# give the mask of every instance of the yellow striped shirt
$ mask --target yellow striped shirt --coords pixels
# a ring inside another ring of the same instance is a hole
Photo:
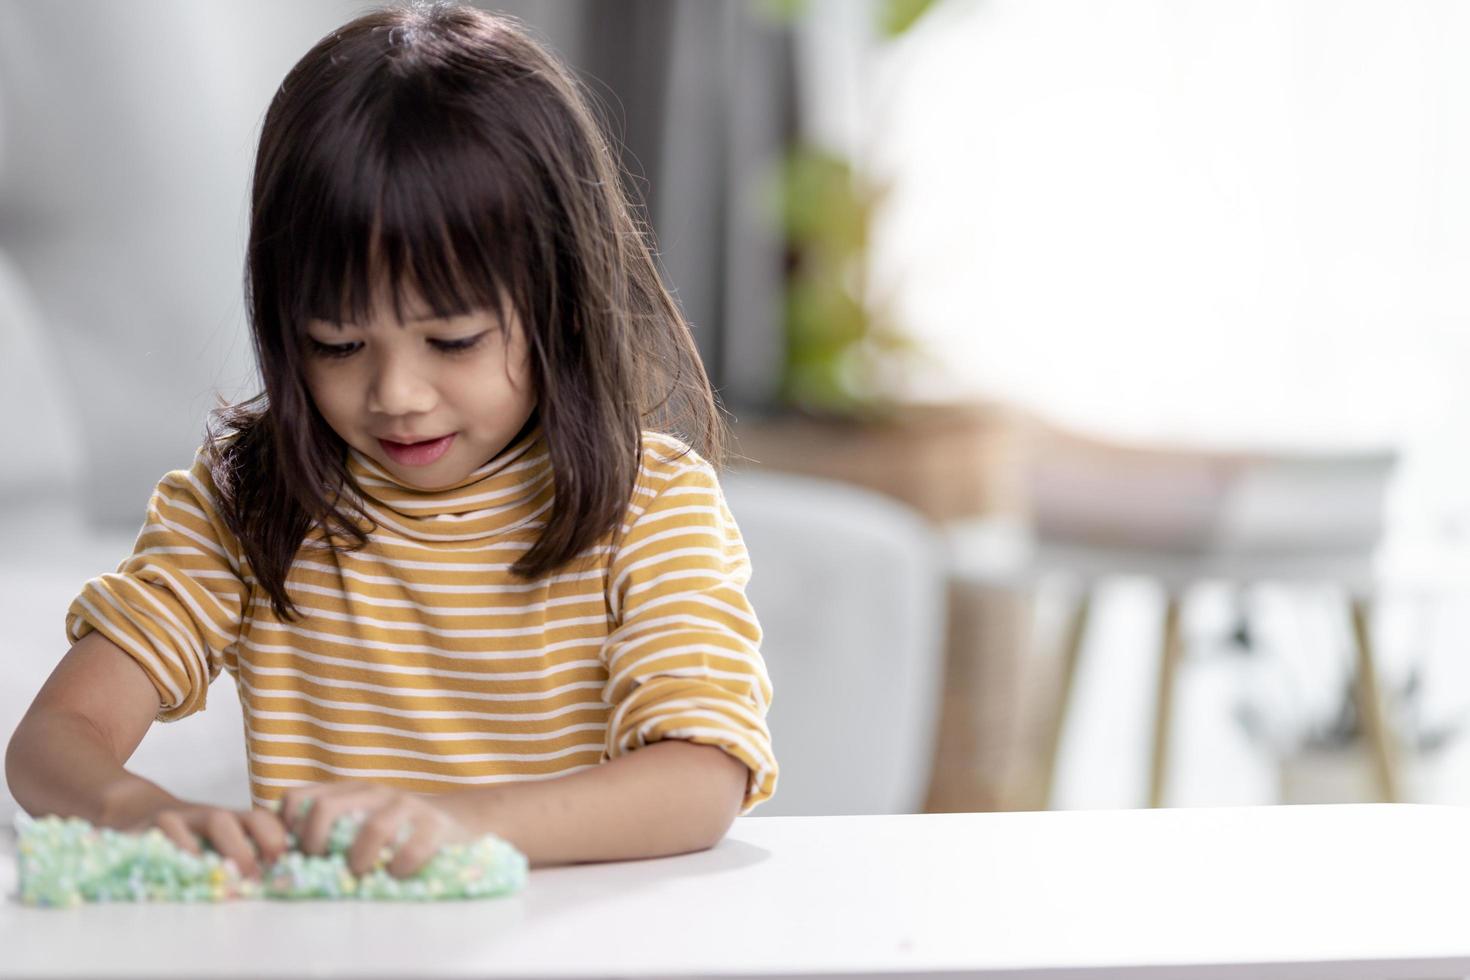
[[[536,539],[553,502],[552,472],[542,430],[538,427],[454,486],[431,492],[405,487],[374,461],[350,448],[347,464],[366,496],[345,498],[379,525],[364,549],[336,555],[326,548],[320,527],[308,534],[290,569],[286,585],[303,616],[293,623],[278,619],[221,516],[202,446],[189,469],[166,473],[152,495],[132,554],[113,572],[90,579],[67,609],[66,630],[71,643],[96,628],[136,659],[160,693],[159,721],[178,720],[204,707],[209,683],[224,669],[236,679],[243,711],[252,797],[259,803],[277,799],[288,786],[343,778],[369,779],[415,792],[441,792],[459,786],[552,777],[598,764],[664,738],[716,745],[749,767],[743,814],[772,795],[779,774],[765,719],[772,691],[760,650],[761,628],[744,592],[751,571],[748,555],[710,464],[674,437],[646,430],[638,480],[616,548],[611,532],[569,567],[529,583],[509,573],[510,566]]]

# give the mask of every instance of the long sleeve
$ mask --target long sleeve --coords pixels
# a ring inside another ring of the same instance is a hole
[[[95,629],[105,635],[139,662],[160,694],[159,721],[175,721],[205,707],[207,689],[222,667],[233,666],[249,589],[242,576],[239,546],[217,512],[216,493],[202,446],[189,469],[168,472],[154,490],[132,554],[123,560],[116,571],[89,579],[66,612],[66,637],[73,643]]]
[[[748,766],[749,776],[741,813],[747,813],[774,793],[778,770],[765,717],[773,694],[760,649],[762,629],[744,591],[751,572],[748,554],[710,465],[692,452],[679,461],[644,464],[623,539],[609,566],[608,602],[614,625],[602,653],[609,677],[603,697],[614,709],[608,728],[607,754],[611,759],[658,740],[674,738],[717,746]]]

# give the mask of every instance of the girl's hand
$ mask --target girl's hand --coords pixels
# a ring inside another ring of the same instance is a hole
[[[366,780],[345,780],[289,788],[282,794],[280,815],[286,826],[296,836],[302,853],[324,855],[332,824],[340,817],[357,810],[367,814],[348,854],[349,869],[358,876],[372,869],[383,846],[395,844],[401,829],[407,828],[405,841],[394,849],[388,872],[399,878],[410,877],[421,869],[442,845],[471,842],[476,835],[430,797],[411,793]],[[301,817],[301,808],[306,801],[313,801],[304,821]]]
[[[202,841],[206,840],[224,858],[232,859],[243,876],[259,880],[262,874],[261,867],[275,862],[287,849],[286,828],[274,812],[257,806],[247,811],[235,811],[206,804],[197,804],[176,800],[149,812],[124,830],[140,834],[156,826],[179,847],[195,855],[202,854]]]

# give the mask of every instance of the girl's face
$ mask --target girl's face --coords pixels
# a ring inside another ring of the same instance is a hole
[[[379,463],[402,484],[430,491],[454,484],[502,451],[526,423],[536,403],[525,331],[508,303],[509,323],[501,323],[491,310],[439,320],[417,298],[406,297],[403,324],[396,320],[390,303],[380,301],[370,322],[335,325],[321,320],[310,320],[306,379],[311,396],[324,419],[345,442]]]

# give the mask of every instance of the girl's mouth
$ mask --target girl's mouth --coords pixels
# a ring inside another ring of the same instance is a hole
[[[457,433],[451,433],[438,438],[409,444],[396,442],[379,438],[379,443],[385,453],[393,460],[401,465],[416,466],[428,465],[443,456],[450,446]]]

